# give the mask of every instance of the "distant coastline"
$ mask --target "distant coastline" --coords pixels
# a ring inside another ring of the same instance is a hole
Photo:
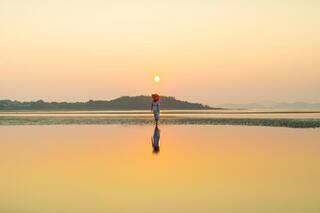
[[[68,112],[73,111],[135,111],[148,110],[151,102],[151,96],[141,95],[139,96],[124,96],[111,100],[91,100],[84,102],[57,102],[53,101],[51,102],[42,100],[34,101],[1,100],[0,101],[0,112],[53,112],[55,111],[60,112],[64,111]],[[225,110],[227,111],[238,110],[237,114],[240,114],[239,110],[256,110],[263,111],[266,113],[277,113],[273,110],[277,110],[281,113],[287,111],[287,113],[294,113],[299,110],[300,114],[304,112],[308,113],[312,111],[320,111],[320,103],[292,102],[277,102],[238,104],[218,104],[214,107],[199,103],[184,101],[171,96],[161,96],[161,110],[215,110]],[[249,114],[251,112],[244,112],[245,114]]]
[[[278,109],[295,110],[299,109],[300,110],[320,110],[320,103],[295,102],[270,102],[262,103],[256,102],[258,103],[238,104],[220,104],[216,106],[218,107],[232,109],[266,109],[264,110],[273,109]]]
[[[48,102],[41,100],[36,101],[24,102],[8,100],[0,100],[0,111],[85,111],[108,110],[148,110],[151,103],[151,98],[148,96],[142,96],[125,96],[111,100],[90,100],[86,102]],[[218,109],[223,109],[221,108],[216,108],[205,105],[198,103],[193,103],[186,101],[179,100],[173,97],[163,96],[161,99],[161,109],[166,110],[195,110]]]

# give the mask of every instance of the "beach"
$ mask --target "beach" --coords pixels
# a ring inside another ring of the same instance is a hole
[[[311,111],[303,110],[290,111],[288,110],[168,110],[161,113],[161,124],[166,125],[233,125],[256,126],[270,126],[277,127],[300,128],[320,128],[320,111],[316,110]],[[11,112],[0,112],[0,125],[109,125],[113,124],[132,125],[149,125],[153,124],[152,114],[147,111],[139,110],[141,111],[47,111]]]

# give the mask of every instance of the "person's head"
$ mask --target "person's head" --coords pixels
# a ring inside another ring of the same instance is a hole
[[[160,151],[160,147],[155,147],[154,145],[153,149],[153,153],[156,154],[158,154]]]
[[[155,102],[159,101],[160,97],[158,94],[152,94],[152,98],[154,102]]]

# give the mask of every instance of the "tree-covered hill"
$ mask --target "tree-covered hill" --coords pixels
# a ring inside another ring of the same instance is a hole
[[[124,96],[110,101],[106,100],[91,100],[87,102],[46,102],[42,100],[31,102],[25,102],[6,100],[0,100],[0,111],[17,111],[50,110],[149,110],[151,103],[151,97],[147,96],[136,96],[134,97]],[[178,100],[173,97],[163,96],[161,99],[161,109],[168,110],[195,110],[212,109],[211,107],[197,103],[192,103],[185,101]]]

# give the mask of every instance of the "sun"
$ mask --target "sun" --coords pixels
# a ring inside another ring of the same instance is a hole
[[[154,77],[154,81],[157,83],[161,82],[160,81],[160,77],[161,76],[157,75]]]

